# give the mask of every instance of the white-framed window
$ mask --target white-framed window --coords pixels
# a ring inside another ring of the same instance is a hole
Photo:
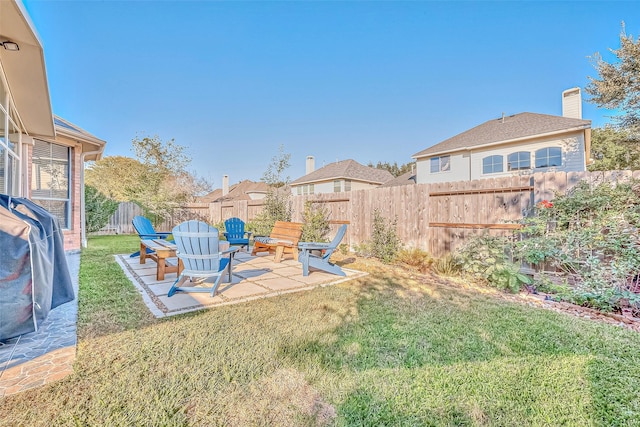
[[[494,155],[483,158],[483,174],[487,174],[498,173],[503,172],[503,155]]]
[[[302,187],[302,194],[306,195],[310,194],[314,194],[314,184],[304,184]]]
[[[21,155],[22,149],[21,138],[22,134],[18,124],[19,120],[6,87],[4,78],[0,75],[0,193],[15,196],[21,196]]]
[[[432,157],[430,160],[430,173],[436,173],[450,171],[450,156],[441,156],[437,157]]]
[[[559,147],[548,147],[535,151],[535,168],[545,168],[549,167],[562,166],[562,149]]]
[[[53,215],[58,218],[62,227],[68,229],[71,225],[71,148],[61,145],[39,140],[34,140],[31,170],[31,197],[34,202],[48,210]]]
[[[341,180],[335,180],[333,181],[334,185],[334,192],[341,192],[342,187],[341,184]]]
[[[522,151],[509,154],[507,160],[507,170],[510,171],[530,169],[531,167],[531,153],[526,151]]]
[[[297,186],[296,189],[297,195],[302,195],[302,190],[303,190],[302,186]]]
[[[344,191],[351,191],[351,180],[348,180],[348,179],[344,181]]]

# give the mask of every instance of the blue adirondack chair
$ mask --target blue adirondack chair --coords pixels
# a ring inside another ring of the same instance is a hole
[[[171,233],[169,232],[156,232],[150,220],[145,217],[141,216],[135,216],[132,221],[132,225],[138,234],[141,240],[148,239],[162,239],[166,240]],[[138,251],[131,254],[130,257],[135,257],[140,255],[140,251]],[[147,250],[147,254],[151,252],[150,250]]]
[[[299,260],[302,264],[303,270],[303,276],[308,276],[310,268],[321,270],[334,274],[342,276],[347,276],[338,265],[329,262],[329,259],[340,243],[346,233],[347,225],[343,224],[338,230],[337,234],[330,243],[321,243],[299,242],[298,247],[301,251],[299,255]],[[313,252],[320,252],[320,256]]]
[[[225,232],[223,233],[227,241],[232,245],[243,247],[249,245],[249,239],[251,238],[252,232],[245,231],[245,223],[241,219],[234,217],[228,219],[224,221],[225,227]]]
[[[172,232],[177,249],[176,254],[183,263],[184,268],[168,293],[169,298],[177,292],[209,292],[212,297],[215,295],[222,277],[227,270],[231,273],[232,255],[238,248],[232,248],[219,253],[219,230],[203,222],[194,220],[190,220],[182,223],[175,227]],[[215,281],[212,287],[196,286],[186,287],[180,286],[189,279],[195,283],[195,279],[203,279],[215,276]]]

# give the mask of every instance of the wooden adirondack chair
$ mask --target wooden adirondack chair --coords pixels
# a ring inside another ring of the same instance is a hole
[[[232,255],[239,249],[235,247],[219,253],[219,233],[217,229],[203,222],[192,220],[180,224],[174,228],[172,232],[177,248],[176,254],[183,263],[184,268],[176,281],[168,292],[168,297],[172,296],[177,292],[209,292],[212,297],[215,295],[222,277],[227,270],[231,273]],[[215,281],[212,287],[194,286],[186,287],[180,286],[190,278],[192,283],[196,278],[203,278],[215,277]]]
[[[303,276],[308,276],[310,267],[321,270],[334,274],[342,276],[347,276],[338,265],[329,262],[329,259],[340,243],[346,233],[347,225],[342,224],[333,240],[329,243],[319,243],[301,242],[297,244],[300,250],[299,259],[302,264],[303,270]],[[320,251],[320,255],[316,255],[311,251]]]
[[[225,227],[225,232],[223,233],[227,241],[232,245],[236,245],[242,247],[249,246],[249,239],[251,238],[252,232],[245,231],[245,223],[241,219],[234,217],[228,219],[224,221]]]
[[[156,232],[150,220],[145,217],[141,216],[135,216],[132,221],[132,225],[138,234],[141,240],[150,239],[161,239],[166,240],[171,233],[169,232]],[[131,254],[130,257],[135,257],[140,255],[140,250]],[[151,254],[151,251],[146,252]]]

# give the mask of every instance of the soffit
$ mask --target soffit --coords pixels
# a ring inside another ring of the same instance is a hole
[[[19,51],[10,51],[0,48],[0,59],[15,105],[27,133],[33,136],[47,136],[51,137],[55,135],[51,105],[47,80],[43,49],[34,27],[22,3],[14,0],[1,0],[0,5],[0,41],[11,40],[19,45]]]

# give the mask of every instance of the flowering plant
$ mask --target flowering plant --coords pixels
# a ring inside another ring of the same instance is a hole
[[[551,208],[553,207],[553,203],[547,200],[541,200],[537,205],[538,208]]]

